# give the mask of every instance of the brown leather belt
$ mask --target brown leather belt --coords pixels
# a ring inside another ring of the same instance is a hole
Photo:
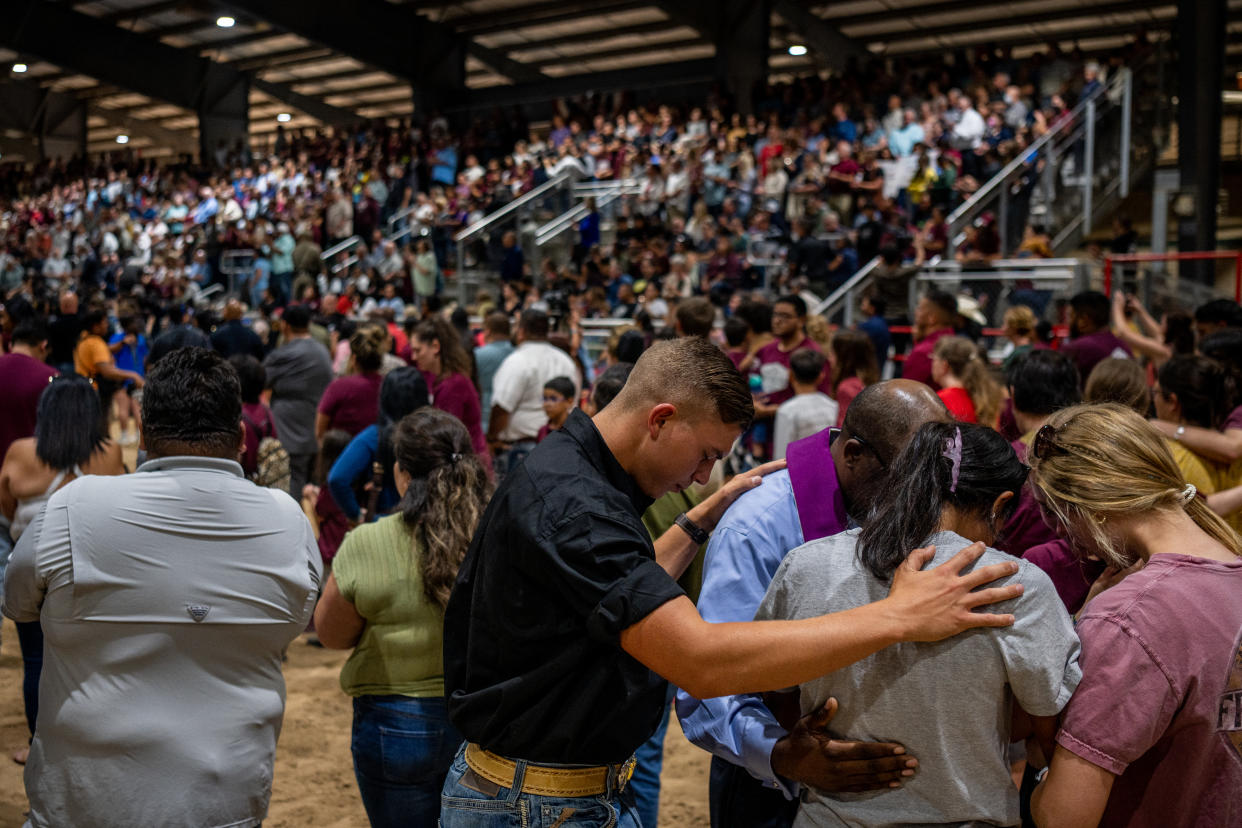
[[[601,795],[613,791],[623,790],[633,774],[636,760],[632,757],[623,764],[577,768],[555,767],[527,764],[520,792],[538,795],[572,797]],[[516,769],[515,762],[485,750],[475,743],[467,743],[464,757],[467,764],[477,775],[505,788],[512,788]]]

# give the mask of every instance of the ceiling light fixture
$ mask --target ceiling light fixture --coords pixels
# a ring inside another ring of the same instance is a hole
[[[120,134],[116,136],[116,143],[123,145],[129,143],[129,136],[125,134]]]
[[[278,122],[285,123],[290,122],[292,117],[290,113],[279,113],[276,118]]]
[[[807,54],[808,50],[806,46],[801,44],[795,44],[789,46],[787,51],[789,55],[797,57],[803,56]]]
[[[230,28],[234,26],[236,22],[234,18],[230,16],[219,16],[216,21],[216,25],[221,28]]]
[[[12,69],[13,73],[25,73],[28,68],[27,64],[19,62],[13,64]]]

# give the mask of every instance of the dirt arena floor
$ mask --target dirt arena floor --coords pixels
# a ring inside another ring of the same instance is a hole
[[[291,645],[285,673],[289,697],[277,753],[273,796],[265,828],[365,828],[367,823],[353,777],[349,749],[351,715],[350,700],[339,690],[338,675],[346,654],[312,647],[300,640]],[[26,729],[21,699],[21,663],[16,633],[11,621],[5,618],[0,636],[0,828],[21,828],[27,806],[22,779],[22,767],[11,761],[11,754],[26,741]],[[660,816],[660,826],[707,826],[708,755],[686,742],[673,715],[666,740]]]

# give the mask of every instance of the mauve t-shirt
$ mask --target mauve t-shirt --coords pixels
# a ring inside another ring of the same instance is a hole
[[[1077,630],[1082,646],[1080,664],[1084,677],[1065,709],[1056,742],[1079,757],[1116,775],[1101,826],[1242,826],[1242,684],[1242,559],[1224,562],[1165,552],[1153,556],[1144,568],[1094,599],[1079,618]]]
[[[1232,429],[1237,429],[1242,430],[1242,406],[1238,406],[1233,409],[1229,415],[1221,428],[1222,432]]]
[[[0,409],[0,463],[12,442],[34,435],[38,400],[50,381],[58,372],[48,365],[24,354],[12,353],[0,355],[0,386],[3,390],[4,404]]]
[[[328,385],[318,405],[318,413],[327,415],[330,419],[329,428],[344,430],[352,437],[377,421],[379,393],[383,377],[379,373],[369,372],[337,378]]]
[[[1060,351],[1073,359],[1078,369],[1080,385],[1085,386],[1091,372],[1098,363],[1110,357],[1127,358],[1133,356],[1130,348],[1109,330],[1101,330],[1090,334],[1081,336],[1064,345]]]

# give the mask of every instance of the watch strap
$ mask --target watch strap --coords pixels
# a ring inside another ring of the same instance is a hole
[[[707,542],[710,536],[708,532],[703,529],[696,524],[684,512],[675,517],[675,524],[684,530],[694,543],[701,546]]]

